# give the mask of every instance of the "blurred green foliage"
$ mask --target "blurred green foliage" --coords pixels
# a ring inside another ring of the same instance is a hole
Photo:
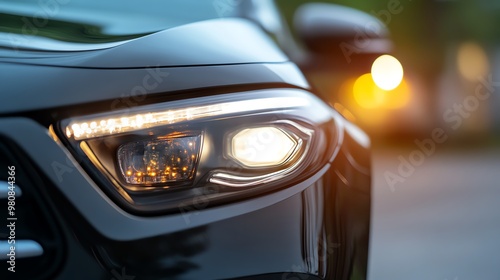
[[[392,32],[396,41],[411,41],[418,43],[427,38],[429,34],[437,32],[440,36],[439,40],[443,42],[451,40],[461,40],[468,39],[486,42],[497,42],[500,38],[500,32],[498,28],[500,21],[500,1],[494,0],[375,0],[359,0],[355,1],[345,0],[277,0],[279,7],[291,22],[295,9],[305,3],[318,2],[338,4],[358,9],[379,17],[383,21],[384,21]],[[392,15],[390,19],[381,15],[383,11],[387,11],[389,5],[397,5],[402,7],[402,12]]]

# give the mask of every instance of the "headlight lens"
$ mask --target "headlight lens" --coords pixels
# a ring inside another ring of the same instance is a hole
[[[336,117],[330,108],[309,93],[300,90],[282,89],[229,94],[176,101],[138,107],[131,109],[64,120],[59,125],[60,131],[76,156],[82,161],[83,165],[100,185],[125,208],[140,213],[177,210],[182,207],[199,203],[200,195],[208,206],[254,196],[288,186],[308,177],[326,164],[337,148],[338,132],[335,122]]]
[[[235,134],[231,139],[230,155],[237,161],[242,164],[249,167],[267,167],[280,165],[286,162],[294,153],[298,147],[301,139],[297,139],[297,136],[293,137],[288,133],[279,128],[271,126],[263,126],[265,127],[260,127],[244,129]]]

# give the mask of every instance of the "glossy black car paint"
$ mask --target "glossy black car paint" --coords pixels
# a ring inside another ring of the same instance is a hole
[[[176,36],[193,38],[182,44],[182,52],[174,45],[163,51],[158,46],[170,36],[168,30],[103,49],[73,51],[2,48],[0,60],[0,81],[3,100],[0,104],[0,133],[4,163],[25,171],[17,181],[25,193],[36,201],[24,206],[43,208],[47,212],[39,217],[53,233],[44,240],[36,230],[21,231],[17,239],[37,239],[51,255],[18,261],[16,277],[51,279],[341,279],[366,279],[370,215],[370,173],[369,144],[362,133],[337,115],[339,132],[341,136],[340,147],[331,162],[315,175],[280,191],[248,200],[192,212],[149,217],[143,217],[126,212],[109,199],[56,137],[49,133],[49,127],[65,118],[165,101],[268,88],[297,88],[312,91],[300,72],[257,26],[243,20],[216,20],[217,25],[229,24],[237,36],[253,36],[260,42],[259,48],[239,43],[238,37],[216,41],[221,36],[214,36],[207,45],[206,37],[195,36],[199,31],[209,35],[213,22],[197,23]],[[138,85],[143,85],[145,77],[151,77],[145,94],[138,94],[133,89]],[[42,268],[33,268],[31,264],[44,261],[48,264]],[[227,47],[239,53],[228,52]]]

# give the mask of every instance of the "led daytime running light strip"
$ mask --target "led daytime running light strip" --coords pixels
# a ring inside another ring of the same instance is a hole
[[[276,97],[272,98],[264,98],[229,102],[185,108],[169,110],[158,110],[132,116],[124,112],[120,117],[119,113],[109,117],[100,117],[90,118],[85,121],[72,121],[66,128],[66,134],[68,138],[72,137],[76,140],[82,140],[123,133],[154,127],[210,117],[230,114],[273,109],[279,109],[299,107],[304,107],[309,105],[309,100],[299,97]]]

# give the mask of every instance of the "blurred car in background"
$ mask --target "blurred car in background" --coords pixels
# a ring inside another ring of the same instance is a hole
[[[390,43],[384,26],[372,16],[336,5],[312,4],[302,7],[297,14],[294,29],[300,37],[296,40],[273,1],[133,1],[72,1],[4,1],[0,7],[0,64],[3,101],[0,107],[0,153],[5,172],[0,175],[2,204],[8,209],[6,220],[13,226],[1,228],[2,274],[11,279],[366,279],[371,204],[370,139],[353,122],[347,106],[331,101],[305,79],[332,67],[352,73],[372,66],[370,80],[360,76],[369,88],[376,82],[387,90],[404,85],[401,64],[388,54]],[[365,37],[366,47],[359,48],[358,29],[373,23],[379,28]],[[349,66],[335,59],[346,59],[346,54],[353,64]],[[339,79],[328,82],[331,87],[346,82]],[[359,102],[365,102],[369,97],[360,97]]]
[[[431,131],[437,128],[445,130],[451,139],[460,141],[478,139],[488,140],[492,134],[500,132],[500,115],[497,110],[500,97],[494,93],[498,91],[498,47],[499,39],[498,32],[493,28],[498,22],[498,5],[492,1],[481,3],[462,1],[429,1],[414,3],[399,1],[364,1],[328,0],[323,2],[344,4],[364,11],[376,17],[371,19],[351,8],[341,7],[334,8],[328,4],[310,3],[304,0],[279,1],[281,8],[289,13],[289,23],[296,25],[292,30],[304,58],[297,62],[322,95],[339,109],[348,118],[354,120],[376,140],[403,141],[430,135]],[[349,39],[337,37],[328,44],[319,30],[311,32],[303,26],[325,27],[333,12],[338,22],[329,26],[332,31],[352,19]],[[392,57],[387,58],[388,48]]]
[[[291,9],[287,7],[290,3],[286,1],[278,1],[280,7],[290,9],[288,17],[284,18],[272,1],[256,1],[241,1],[242,9],[235,9],[224,15],[244,17],[256,22],[269,34],[273,37],[280,47],[299,67],[321,96],[346,118],[357,123],[370,133],[371,137],[381,138],[396,132],[420,133],[425,127],[427,114],[422,109],[426,101],[414,94],[421,82],[411,74],[405,73],[401,61],[391,53],[394,49],[389,30],[383,21],[374,16],[349,7],[328,3],[315,3],[311,1],[294,1]],[[390,15],[398,12],[400,7],[389,6],[387,11],[380,11]],[[413,124],[410,129],[408,122]]]

